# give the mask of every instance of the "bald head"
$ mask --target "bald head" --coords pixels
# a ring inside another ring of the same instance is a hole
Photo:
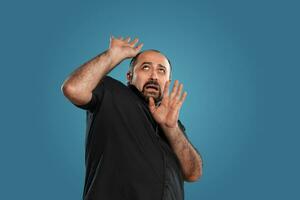
[[[127,75],[128,84],[134,85],[144,96],[149,101],[149,97],[153,97],[156,103],[162,99],[164,87],[167,81],[169,81],[171,77],[171,67],[169,59],[159,51],[150,49],[143,51],[138,54],[131,60],[130,64],[130,68]]]
[[[153,54],[151,55],[156,54],[161,54],[159,55],[165,57],[166,61],[167,60],[170,70],[170,78],[171,80],[172,72],[172,68],[171,63],[167,56],[164,55],[161,51],[153,49],[149,49],[147,50],[146,50],[139,52],[136,56],[131,59],[129,68],[129,72],[131,72],[132,73],[134,68],[137,63],[139,58],[142,57],[144,57],[143,54],[145,55],[146,53],[146,55]]]

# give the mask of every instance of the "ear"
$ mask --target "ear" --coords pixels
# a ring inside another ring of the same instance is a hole
[[[128,82],[131,82],[132,78],[132,74],[129,70],[126,75],[127,77]]]

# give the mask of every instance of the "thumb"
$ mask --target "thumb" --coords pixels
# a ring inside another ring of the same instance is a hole
[[[155,105],[153,97],[149,97],[149,108],[152,114],[155,110]]]

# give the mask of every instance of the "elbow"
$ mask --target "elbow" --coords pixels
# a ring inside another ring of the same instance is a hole
[[[194,182],[198,181],[199,177],[192,177],[194,176],[183,179],[187,182]]]
[[[200,168],[196,170],[192,173],[185,176],[184,179],[186,182],[195,182],[199,180],[202,176],[202,165]]]
[[[63,94],[66,98],[72,102],[75,100],[76,102],[76,95],[77,97],[76,92],[71,86],[64,84],[61,86],[61,90]]]
[[[79,97],[81,96],[77,94],[79,93],[71,86],[67,84],[63,84],[61,87],[61,90],[63,94],[66,98],[72,102],[76,103],[74,104],[78,103],[78,97]]]
[[[74,94],[74,90],[70,85],[66,84],[63,84],[62,83],[61,90],[65,97],[66,96],[67,97],[72,96],[73,92]]]
[[[195,182],[199,180],[202,175],[203,174],[196,174],[198,175],[187,176],[183,179],[187,182]]]
[[[65,97],[74,104],[79,105],[83,105],[90,101],[91,97],[92,97],[92,93],[90,92],[81,92],[77,89],[74,88],[74,87],[67,84],[63,84],[61,87],[61,90]]]

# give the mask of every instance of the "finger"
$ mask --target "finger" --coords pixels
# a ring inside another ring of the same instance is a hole
[[[182,94],[183,84],[180,84],[177,90],[176,96],[172,100],[171,105],[172,103],[173,108],[179,110],[187,94],[186,93],[186,92]],[[182,103],[181,101],[182,99]]]
[[[170,99],[173,99],[177,92],[178,88],[179,81],[177,80],[176,79],[172,89],[170,97]]]
[[[128,44],[132,47],[134,47],[139,40],[140,39],[136,38]]]
[[[113,35],[110,35],[110,41],[115,38],[114,37]]]
[[[169,88],[171,81],[172,80],[170,80],[166,82],[164,87],[163,96],[164,97],[168,97],[169,95]]]
[[[129,36],[125,38],[124,41],[128,43],[130,41],[130,37]]]
[[[180,101],[176,102],[173,101],[171,105],[172,110],[177,111],[175,112],[179,112],[180,108],[181,110],[182,105],[186,98],[187,94],[187,92],[184,92],[182,96],[181,97]]]
[[[140,44],[136,47],[135,48],[136,51],[139,52],[143,46],[143,43]]]
[[[183,84],[180,84],[177,90],[176,96],[175,96],[178,101],[180,100],[181,93],[183,88]]]
[[[184,92],[183,95],[182,95],[180,100],[178,104],[179,108],[181,107],[186,98],[187,94],[187,92]]]
[[[162,98],[161,105],[163,105],[168,106],[169,102],[169,88],[171,81],[172,80],[168,80],[168,82],[167,80],[164,86]]]
[[[151,112],[152,114],[155,110],[155,106],[154,99],[151,97],[149,97],[149,109]]]

